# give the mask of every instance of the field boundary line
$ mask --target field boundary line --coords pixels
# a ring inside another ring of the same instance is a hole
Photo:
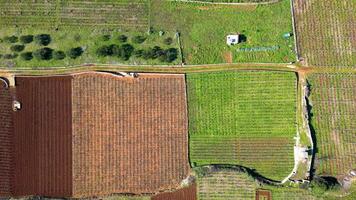
[[[193,3],[207,4],[214,5],[265,5],[272,4],[280,2],[280,0],[271,0],[267,2],[262,2],[256,3],[258,2],[245,3],[229,2],[231,3],[225,2],[210,2],[195,0],[168,0],[172,2],[176,2]]]

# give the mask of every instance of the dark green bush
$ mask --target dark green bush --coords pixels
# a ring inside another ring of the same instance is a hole
[[[127,41],[128,37],[125,35],[120,35],[119,37],[118,35],[118,40],[122,43],[128,42]]]
[[[40,35],[36,35],[34,38],[34,40],[38,45],[47,46],[49,43],[50,45],[51,40],[52,40],[50,35],[48,34],[38,34]]]
[[[33,54],[33,55],[36,59],[43,60],[48,60],[52,59],[53,53],[53,49],[46,47],[44,48],[43,48],[36,50]]]
[[[118,54],[117,52],[116,55],[124,60],[128,60],[131,56],[134,50],[134,47],[132,45],[128,44],[124,44],[120,46]]]
[[[166,50],[165,50],[163,54],[160,55],[159,60],[162,62],[170,62],[168,63],[172,62],[177,59],[178,55],[178,50],[175,48],[170,48]]]
[[[2,56],[4,55],[0,54],[0,58],[4,57]]]
[[[66,56],[66,54],[62,51],[54,51],[53,54],[53,58],[57,60],[61,60],[65,58]]]
[[[28,61],[28,60],[32,60],[33,58],[32,52],[25,52],[20,54],[21,59]]]
[[[32,42],[34,38],[34,36],[32,35],[24,35],[20,37],[20,42],[24,44],[27,44]]]
[[[3,40],[6,42],[10,43],[14,43],[18,42],[18,37],[14,36],[6,36],[6,38],[5,36]]]
[[[171,45],[173,43],[173,39],[170,37],[169,37],[164,40],[164,44],[169,45]]]
[[[145,37],[141,36],[136,36],[132,38],[132,42],[138,44],[144,43],[143,42],[147,39]]]
[[[134,51],[134,55],[137,57],[143,57],[144,53],[144,50],[140,49],[141,50],[136,50]]]
[[[111,47],[107,45],[104,45],[100,47],[96,50],[96,54],[101,57],[111,56],[113,53]]]
[[[4,54],[3,57],[5,59],[13,59],[18,57],[18,54],[14,53],[15,54]]]
[[[12,45],[10,48],[11,51],[16,52],[20,52],[24,50],[25,48],[25,46],[24,45],[20,45],[16,44],[17,45]]]
[[[71,59],[75,59],[81,56],[83,53],[84,52],[82,48],[80,47],[75,47],[77,48],[72,48],[67,52],[67,56],[71,58]]]

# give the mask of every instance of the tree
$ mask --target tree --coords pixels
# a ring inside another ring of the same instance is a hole
[[[164,51],[164,54],[163,54],[159,57],[160,61],[165,62],[170,62],[168,63],[172,62],[177,59],[178,55],[178,50],[175,48],[170,48]]]
[[[170,37],[169,37],[164,40],[164,44],[169,45],[171,45],[173,43],[173,39]]]
[[[22,59],[28,61],[28,60],[32,60],[33,58],[32,52],[23,52],[25,53],[21,53],[20,56]]]
[[[127,42],[128,37],[125,35],[122,35],[118,36],[118,38],[119,42],[123,43]]]
[[[27,44],[32,42],[34,38],[34,36],[32,35],[24,35],[20,37],[20,42],[24,44]]]
[[[18,42],[18,37],[14,36],[6,36],[5,38],[4,36],[4,41],[10,43],[14,43]]]
[[[123,44],[120,48],[120,54],[119,58],[120,57],[124,60],[128,60],[131,56],[134,50],[134,47],[132,45],[128,44]]]
[[[63,60],[66,56],[64,52],[62,51],[54,51],[53,54],[53,58],[57,60]]]
[[[111,56],[113,54],[112,51],[111,47],[106,45],[104,45],[100,47],[96,50],[96,54],[101,57]]]
[[[3,57],[5,59],[13,59],[18,57],[18,54],[14,53],[15,54],[4,54]]]
[[[144,53],[144,50],[140,49],[135,51],[134,50],[134,55],[137,57],[143,57]]]
[[[83,50],[81,47],[77,47],[75,48],[71,48],[67,53],[68,57],[73,58],[71,59],[76,59],[76,58],[81,56],[84,51]]]
[[[132,42],[138,44],[144,43],[143,42],[147,39],[145,37],[141,36],[136,36],[132,38]]]
[[[48,34],[38,34],[40,35],[36,35],[34,38],[34,40],[38,45],[47,46],[49,43],[50,45],[51,40],[51,36]]]
[[[25,46],[24,45],[20,45],[16,44],[17,45],[12,45],[10,48],[11,51],[16,52],[20,52],[24,50],[25,48]]]
[[[36,59],[43,60],[48,60],[52,59],[53,53],[53,49],[46,47],[44,48],[43,48],[36,50],[33,54],[33,55]]]

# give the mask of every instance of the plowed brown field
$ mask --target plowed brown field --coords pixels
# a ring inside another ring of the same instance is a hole
[[[74,75],[72,90],[73,90],[73,195],[76,197],[115,193],[152,193],[162,190],[175,188],[188,175],[188,168],[187,118],[184,75],[146,75],[142,74],[137,78],[125,78],[101,73],[87,73],[87,74]]]
[[[1,81],[0,83],[0,196],[9,196],[11,191],[11,178],[12,174],[11,170],[12,166],[12,132],[13,128],[12,113],[11,104],[12,100],[11,96],[10,91]]]

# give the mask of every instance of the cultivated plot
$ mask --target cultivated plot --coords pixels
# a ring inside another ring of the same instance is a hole
[[[346,175],[350,169],[356,169],[356,87],[356,75],[352,74],[313,74],[308,77],[311,89],[310,103],[311,101],[312,125],[315,131],[317,152],[316,157],[316,164],[317,174],[321,175],[338,176]]]
[[[223,63],[236,62],[290,62],[295,60],[294,45],[293,37],[284,38],[284,34],[292,32],[292,21],[289,0],[283,0],[277,3],[266,5],[249,5],[229,6],[194,3],[175,2],[160,0],[152,0],[151,7],[151,23],[154,28],[159,29],[177,31],[181,33],[181,39],[185,62],[189,64]],[[226,36],[230,34],[240,34],[241,43],[231,47],[226,44]]]
[[[323,66],[356,66],[356,0],[346,0],[342,1],[338,0],[331,0],[327,1],[317,0],[311,0],[307,1],[303,0],[294,0],[294,8],[296,20],[297,42],[300,56],[306,65]]]
[[[188,92],[190,151],[190,157],[192,165],[223,164],[232,164],[241,165],[254,169],[263,176],[276,180],[282,180],[293,170],[294,158],[293,153],[294,137],[296,133],[296,77],[294,73],[274,72],[249,72],[228,72],[187,74]]]

